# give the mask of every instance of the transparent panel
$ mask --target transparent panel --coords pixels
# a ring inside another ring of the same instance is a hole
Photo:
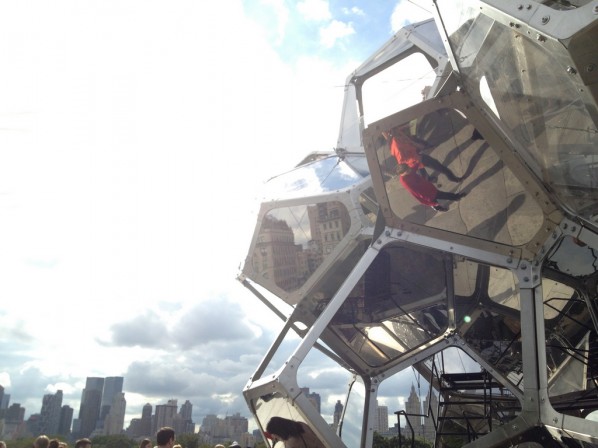
[[[456,296],[455,301],[456,322],[458,331],[472,348],[486,361],[516,386],[522,387],[522,367],[521,328],[519,308],[519,291],[516,279],[511,271],[481,264],[477,264],[477,279],[476,290],[473,296],[469,297]]]
[[[570,276],[577,277],[583,277],[593,274],[598,268],[598,254],[595,249],[576,238],[565,236],[559,243],[551,256],[547,265],[550,268]]]
[[[424,99],[426,90],[432,86],[435,80],[436,74],[428,59],[422,53],[413,53],[365,81],[362,88],[364,109],[364,121],[366,126],[370,123],[420,102]]]
[[[264,185],[262,194],[265,201],[269,201],[311,196],[347,188],[361,181],[369,175],[367,168],[364,168],[365,158],[354,155],[350,158],[351,165],[335,155],[313,161],[300,166],[288,172],[272,178]]]
[[[572,211],[593,222],[598,221],[598,155],[595,150],[598,143],[598,130],[587,109],[573,76],[564,68],[575,65],[563,46],[561,52],[536,40],[514,32],[510,27],[501,24],[481,14],[476,2],[462,2],[469,5],[464,11],[455,7],[455,2],[438,2],[468,92],[475,96],[474,101],[487,104],[509,129],[510,135],[537,163],[537,173],[544,181]],[[547,70],[543,67],[562,67],[562,69]],[[461,12],[458,17],[453,11]]]
[[[373,187],[370,187],[361,194],[359,198],[359,202],[362,208],[363,213],[367,218],[370,224],[374,225],[377,217],[379,206],[376,199]]]
[[[378,141],[377,154],[385,182],[385,187],[392,213],[401,219],[482,239],[512,245],[521,245],[529,242],[541,227],[543,220],[542,210],[533,198],[474,127],[457,111],[450,109],[442,109],[404,124],[400,124],[381,133]]]
[[[446,269],[444,260],[438,252],[421,248],[396,245],[384,248],[373,262],[334,317],[329,326],[344,344],[370,366],[381,366],[443,333],[446,329],[448,324],[446,278]]]
[[[333,201],[314,204],[274,209],[267,213],[262,221],[256,243],[251,256],[251,265],[261,284],[272,283],[286,292],[291,292],[301,287],[329,255],[345,236],[350,227],[350,217],[346,207],[340,202]]]

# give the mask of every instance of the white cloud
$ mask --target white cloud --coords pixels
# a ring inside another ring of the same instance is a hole
[[[419,22],[433,17],[432,12],[419,5],[414,3],[410,0],[400,0],[395,7],[391,16],[391,27],[394,33],[395,33],[405,26],[410,24]],[[423,5],[423,2],[418,2]]]
[[[304,0],[297,3],[297,8],[298,12],[302,15],[304,19],[314,21],[326,21],[331,19],[332,17],[329,6],[329,2],[326,0]]]
[[[320,41],[323,46],[327,48],[330,48],[334,46],[337,40],[355,33],[355,31],[352,24],[343,22],[337,20],[333,20],[330,24],[320,30]]]
[[[366,16],[365,15],[365,13],[361,8],[354,6],[350,8],[346,7],[342,8],[342,12],[346,15]]]

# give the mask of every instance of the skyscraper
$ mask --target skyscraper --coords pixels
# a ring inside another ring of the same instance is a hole
[[[63,435],[69,435],[70,433],[74,410],[69,405],[63,405],[61,409],[59,429],[58,430],[58,434]]]
[[[40,413],[39,428],[39,432],[45,434],[58,434],[59,430],[63,395],[63,390],[59,390],[54,394],[47,394],[43,396],[42,403],[42,407]]]
[[[413,384],[412,385],[410,394],[405,404],[405,408],[407,417],[415,435],[420,436],[422,435],[422,418],[421,403],[419,397]]]
[[[374,431],[376,431],[380,433],[384,433],[388,432],[389,428],[388,419],[388,406],[381,406],[377,405],[376,409],[376,413],[374,417],[374,422],[373,427]]]
[[[125,394],[121,392],[114,395],[112,402],[109,408],[109,411],[103,422],[103,434],[108,435],[119,435],[123,433],[124,422],[126,406]]]
[[[124,377],[106,377],[104,382],[101,405],[101,413],[100,417],[102,422],[108,414],[112,405],[114,398],[123,391],[123,387]]]
[[[161,405],[156,405],[155,410],[155,416],[152,427],[152,434],[156,433],[158,429],[162,427],[167,426],[173,427],[174,425],[175,416],[177,415],[177,407],[178,407],[176,399],[169,399],[167,404]]]
[[[94,377],[88,377],[86,381],[86,386],[83,390],[80,406],[78,422],[78,430],[77,437],[89,437],[96,427],[96,425],[100,417],[101,404],[104,382],[104,378]]]
[[[337,400],[337,402],[335,406],[333,417],[333,429],[336,431],[338,428],[342,416],[343,410],[343,406],[340,401],[341,400]]]

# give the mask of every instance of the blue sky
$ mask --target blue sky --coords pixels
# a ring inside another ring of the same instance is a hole
[[[217,2],[138,0],[32,0],[0,3],[0,188],[0,378],[12,402],[27,407],[27,416],[40,410],[42,395],[63,389],[65,401],[77,411],[86,376],[125,376],[128,419],[139,416],[144,403],[161,404],[172,397],[192,402],[197,423],[204,414],[248,413],[241,391],[280,327],[262,305],[234,279],[245,256],[253,229],[257,193],[265,180],[292,167],[309,152],[332,149],[336,144],[345,78],[411,16],[413,21],[423,19],[421,10],[410,4],[393,2],[279,1],[274,0]],[[330,370],[317,359],[309,363],[311,384],[304,384],[323,396],[323,412],[332,413],[334,403],[345,396],[344,381],[330,381]]]

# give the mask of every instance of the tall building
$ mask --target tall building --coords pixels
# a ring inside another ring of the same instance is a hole
[[[47,394],[43,396],[42,405],[40,416],[38,432],[45,434],[58,434],[59,432],[60,420],[63,396],[63,390],[59,390],[54,394]]]
[[[388,417],[388,406],[381,406],[377,405],[376,409],[376,413],[374,417],[373,427],[374,431],[380,433],[384,433],[388,432],[389,428]]]
[[[101,404],[104,382],[104,378],[94,377],[88,377],[86,381],[86,386],[83,390],[82,395],[79,412],[78,423],[78,430],[76,434],[77,438],[85,437],[89,437],[95,429],[100,417]]]
[[[103,435],[119,435],[123,433],[126,405],[125,394],[121,392],[114,395],[108,413],[105,417],[103,423]]]
[[[432,391],[430,399],[426,398],[424,401],[424,414],[429,417],[424,417],[424,431],[423,435],[426,440],[431,441],[435,440],[436,432],[434,422],[434,420],[438,421],[438,398],[434,392]]]
[[[337,400],[337,402],[335,405],[333,417],[333,428],[335,432],[337,430],[341,420],[343,411],[343,406],[340,401],[341,400]]]
[[[321,399],[320,395],[314,392],[310,393],[310,389],[308,388],[301,388],[301,390],[308,399],[314,406],[317,409],[318,413],[321,413]]]
[[[140,424],[141,426],[140,428],[141,432],[140,436],[148,436],[152,435],[152,413],[153,409],[151,404],[148,403],[143,406],[142,415]]]
[[[69,435],[71,431],[71,426],[73,418],[74,409],[67,405],[63,405],[61,409],[59,429],[58,430],[58,434],[63,435]]]
[[[155,413],[154,420],[152,426],[152,434],[155,434],[159,428],[167,426],[174,427],[175,419],[177,415],[177,409],[178,407],[176,399],[169,399],[167,404],[161,405],[156,405],[155,409]]]
[[[405,404],[405,410],[411,426],[416,436],[422,436],[421,403],[419,397],[413,384],[412,385],[410,394]],[[407,427],[408,425],[405,423]]]
[[[180,408],[179,415],[179,423],[180,427],[176,433],[183,434],[193,434],[195,431],[195,425],[192,419],[192,410],[193,406],[188,399]]]
[[[103,422],[110,411],[114,398],[123,392],[123,387],[124,377],[105,377],[104,382],[101,404],[100,419]]]

